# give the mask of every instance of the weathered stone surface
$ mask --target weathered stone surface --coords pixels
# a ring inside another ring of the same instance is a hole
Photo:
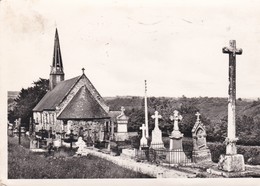
[[[161,115],[158,114],[158,111],[155,111],[155,115],[152,116],[153,119],[155,119],[155,126],[153,131],[152,132],[152,139],[151,143],[150,148],[156,149],[160,149],[164,148],[164,145],[162,139],[162,133],[160,129],[159,128],[159,124],[158,119],[161,118]]]
[[[76,154],[81,155],[83,152],[84,154],[84,149],[87,147],[85,142],[83,141],[82,137],[79,137],[77,142],[75,144],[78,148],[77,152],[76,153]]]
[[[210,150],[209,149],[205,149],[203,150],[193,151],[192,158],[193,156],[193,161],[196,163],[206,161],[212,161],[211,154]]]
[[[147,138],[145,136],[146,127],[145,124],[142,124],[142,127],[139,128],[142,130],[142,137],[140,141],[140,149],[143,147],[147,147]]]
[[[211,154],[209,148],[207,147],[206,138],[207,134],[206,133],[206,129],[203,123],[201,122],[200,118],[200,114],[198,111],[195,115],[197,116],[197,119],[194,126],[192,130],[193,144],[193,152],[192,157],[193,155],[193,161],[197,163],[197,162],[206,161],[211,161]]]
[[[243,171],[245,170],[244,159],[243,155],[237,154],[236,143],[237,140],[236,135],[236,116],[235,112],[236,100],[236,55],[238,55],[242,54],[242,49],[237,49],[236,46],[236,41],[234,40],[230,40],[229,45],[230,43],[230,47],[224,47],[223,49],[223,53],[225,53],[229,54],[229,81],[228,96],[229,94],[228,101],[228,120],[227,137],[225,141],[226,145],[226,155],[221,155],[218,165],[218,168],[225,171],[232,172],[236,172]]]
[[[218,164],[218,168],[222,170],[230,172],[234,172],[245,171],[244,156],[240,154],[235,154],[237,155],[221,155],[220,160]]]

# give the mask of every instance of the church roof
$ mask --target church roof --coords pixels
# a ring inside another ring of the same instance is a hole
[[[58,117],[58,119],[106,119],[110,118],[108,114],[101,106],[90,92],[86,86],[82,86],[78,91],[76,94],[64,109]]]
[[[44,97],[41,100],[35,107],[33,110],[34,111],[53,110],[55,110],[56,106],[60,105],[59,104],[65,97],[80,78],[82,76],[78,76],[76,77],[71,79],[65,80],[67,81],[62,81],[56,85],[54,89],[46,93]]]

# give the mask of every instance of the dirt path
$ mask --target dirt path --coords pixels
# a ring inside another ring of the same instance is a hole
[[[96,150],[88,149],[84,149],[84,155],[90,154],[98,157],[103,158],[116,164],[123,167],[149,175],[153,177],[160,178],[192,178],[196,176],[196,175],[197,174],[188,172],[180,171],[164,167],[150,164],[146,163],[137,162],[134,160],[129,158],[118,156],[112,156],[108,154],[103,153]]]

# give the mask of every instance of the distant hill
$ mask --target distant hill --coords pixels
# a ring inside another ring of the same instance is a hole
[[[198,108],[203,115],[214,123],[219,122],[223,117],[227,116],[227,106],[228,102],[227,98],[211,97],[198,97],[196,98],[185,98],[188,102]],[[118,96],[113,98],[112,97],[104,98],[111,110],[120,110],[120,107],[123,106],[129,110],[133,108],[139,109],[144,107],[144,97],[130,97],[132,96],[123,97]],[[241,99],[239,98],[236,103],[236,111],[238,115],[244,115],[252,117],[256,119],[260,120],[260,101],[249,99]],[[163,104],[167,104],[173,107],[178,108],[183,102],[183,98],[155,97],[148,97],[148,107],[154,107],[154,105],[159,106]]]
[[[19,91],[8,91],[8,98],[10,98],[14,99],[19,95]]]
[[[16,105],[15,98],[17,98],[19,94],[19,91],[8,91],[8,95],[7,93],[8,97],[7,101],[8,105],[8,110],[13,110],[14,106]]]

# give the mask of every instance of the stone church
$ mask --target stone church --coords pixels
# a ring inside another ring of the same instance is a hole
[[[118,111],[110,111],[104,100],[84,73],[84,67],[82,70],[82,74],[73,78],[65,80],[65,75],[63,70],[63,66],[58,33],[57,28],[55,34],[53,61],[51,67],[49,82],[49,87],[50,89],[33,110],[33,117],[35,125],[35,131],[45,130],[55,134],[69,135],[72,129],[73,135],[81,135],[85,138],[90,137],[93,142],[98,141],[103,141],[114,138],[115,134],[114,129],[118,127],[114,126],[117,123],[117,115],[122,117],[122,113],[124,116],[124,110]],[[120,134],[127,137],[127,130],[124,130],[124,134]],[[126,120],[129,119],[125,116]],[[126,122],[126,126],[127,128],[127,120]],[[118,113],[116,116],[115,113]]]

